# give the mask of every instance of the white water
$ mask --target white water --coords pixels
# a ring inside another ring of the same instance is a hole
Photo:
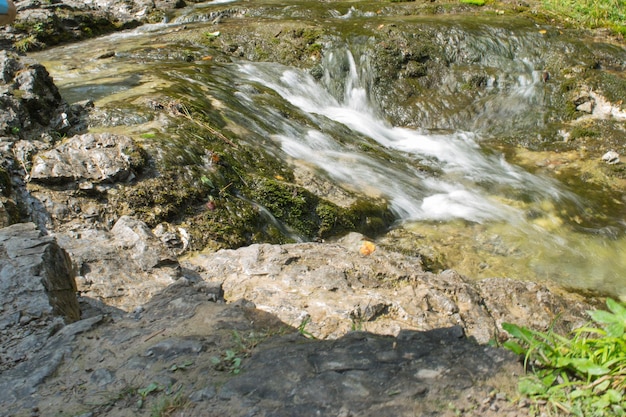
[[[367,77],[360,75],[368,70],[359,66],[349,52],[343,52],[348,54],[349,70],[346,75],[344,94],[339,100],[331,95],[322,84],[300,70],[267,63],[252,63],[241,65],[240,72],[250,82],[257,83],[274,91],[309,117],[314,127],[323,125],[326,118],[350,128],[356,136],[368,138],[389,150],[398,152],[437,171],[439,176],[406,166],[397,167],[353,148],[350,143],[342,144],[331,136],[330,132],[311,127],[304,131],[292,127],[274,135],[285,153],[291,157],[313,165],[344,186],[368,194],[374,193],[388,199],[395,214],[402,220],[441,220],[462,219],[479,223],[494,220],[518,224],[523,223],[523,212],[513,204],[508,204],[509,194],[517,190],[533,195],[537,201],[558,199],[566,196],[551,180],[532,175],[506,162],[502,156],[484,154],[472,133],[430,134],[411,129],[391,126],[378,116],[368,97]],[[253,100],[245,93],[239,92],[241,100]],[[329,54],[328,63],[334,62],[333,54]],[[324,78],[328,81],[331,75],[327,72]]]
[[[99,105],[153,94],[162,86],[177,85],[191,97],[220,112],[240,138],[251,146],[261,146],[277,158],[312,167],[338,185],[365,195],[385,198],[402,223],[399,229],[409,231],[410,247],[425,254],[441,251],[445,265],[456,269],[470,277],[508,276],[514,278],[555,281],[573,287],[597,289],[626,298],[623,273],[626,268],[626,241],[621,230],[609,238],[599,230],[581,234],[561,220],[563,205],[577,204],[582,214],[588,209],[554,180],[531,174],[507,162],[501,155],[490,153],[480,146],[480,137],[475,133],[460,131],[445,134],[390,126],[378,112],[377,104],[369,99],[370,76],[367,55],[355,59],[345,51],[324,52],[326,72],[318,82],[305,72],[273,63],[216,64],[209,62],[193,62],[194,71],[187,71],[176,62],[158,62],[165,72],[155,72],[154,58],[142,50],[154,48],[154,35],[169,28],[162,24],[40,53],[63,94],[79,100],[90,94]],[[537,108],[543,90],[540,75],[529,60],[524,60],[516,71],[507,71],[509,78],[498,81],[501,92],[482,101],[486,117],[495,113],[513,118],[523,111]],[[108,60],[93,60],[94,51],[116,50],[116,58]],[[474,130],[485,118],[477,117],[467,129]]]
[[[367,64],[356,62],[350,54],[343,93],[338,98],[329,93],[334,74],[326,73],[319,82],[305,72],[271,63],[249,63],[238,66],[245,83],[263,87],[279,94],[281,98],[300,110],[309,123],[291,119],[259,105],[249,88],[239,89],[236,95],[247,107],[261,113],[260,118],[272,119],[273,127],[266,132],[290,158],[315,168],[343,187],[386,199],[406,229],[420,236],[421,248],[443,247],[442,253],[450,266],[476,278],[495,275],[526,279],[555,281],[567,286],[605,291],[626,299],[622,282],[626,259],[622,255],[626,245],[625,238],[610,240],[599,234],[583,234],[572,231],[560,218],[560,205],[574,205],[584,212],[585,203],[552,179],[531,174],[507,162],[503,156],[485,152],[479,144],[477,134],[459,131],[447,134],[425,132],[392,126],[379,116],[368,94]],[[532,92],[540,89],[541,77],[520,77],[518,88],[512,88],[509,95],[496,98],[499,107],[511,100],[513,108],[501,111],[519,111],[519,99],[532,100]],[[373,142],[380,146],[375,152],[365,152],[358,144]],[[433,172],[420,169],[415,162],[432,168]],[[464,225],[454,221],[460,219],[471,223]],[[436,221],[425,226],[422,221]],[[332,63],[333,55],[326,56]],[[410,245],[420,245],[418,240]]]

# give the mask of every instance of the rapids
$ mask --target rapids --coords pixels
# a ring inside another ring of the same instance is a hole
[[[393,125],[374,95],[372,54],[361,42],[325,42],[317,73],[274,62],[253,62],[243,59],[183,62],[181,48],[201,56],[217,52],[200,44],[171,43],[164,37],[183,30],[214,31],[214,26],[184,27],[179,19],[170,24],[163,23],[34,54],[49,69],[64,96],[71,102],[92,97],[98,106],[111,106],[163,91],[174,90],[220,112],[231,132],[246,132],[238,139],[249,147],[263,146],[269,153],[291,165],[304,166],[345,189],[363,195],[386,200],[397,220],[395,228],[379,238],[381,244],[416,253],[475,278],[506,276],[521,279],[554,281],[569,287],[594,290],[626,298],[626,256],[626,225],[620,214],[606,213],[606,223],[583,228],[568,220],[597,207],[580,193],[551,176],[527,171],[507,158],[508,153],[486,144],[484,126],[491,124],[490,118],[514,119],[541,109],[545,88],[542,76],[544,58],[512,51],[528,41],[527,50],[532,50],[539,36],[536,29],[524,29],[514,41],[515,48],[502,50],[502,43],[488,42],[489,37],[469,23],[463,30],[476,30],[485,63],[495,55],[506,56],[506,74],[496,74],[486,81],[486,89],[506,84],[510,87],[476,99],[477,110],[465,124],[466,128],[431,129]],[[348,21],[357,15],[372,19],[373,15],[351,11],[330,13],[331,22]],[[425,111],[435,120],[439,97],[422,97]],[[94,55],[110,50],[116,51],[113,59],[94,59]],[[142,129],[131,125],[125,131],[137,135]]]

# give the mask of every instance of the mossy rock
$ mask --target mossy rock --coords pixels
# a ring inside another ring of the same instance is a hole
[[[340,207],[315,195],[302,187],[292,184],[272,179],[261,178],[256,181],[251,193],[252,198],[267,209],[278,219],[310,239],[323,239],[354,230],[369,235],[376,235],[386,230],[394,219],[385,203],[360,200],[347,208]]]

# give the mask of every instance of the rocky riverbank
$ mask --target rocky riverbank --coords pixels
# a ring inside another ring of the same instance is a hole
[[[285,416],[342,415],[433,415],[520,416],[529,413],[524,403],[516,403],[516,381],[523,371],[516,356],[484,343],[505,337],[499,326],[504,320],[543,329],[553,324],[560,332],[584,323],[584,310],[592,308],[582,297],[550,291],[546,286],[505,280],[492,280],[472,283],[450,270],[438,275],[422,272],[418,259],[379,249],[364,255],[362,235],[350,235],[333,244],[260,245],[194,256],[180,262],[162,255],[167,250],[144,225],[123,217],[108,234],[81,237],[63,234],[42,237],[33,224],[16,224],[0,230],[4,307],[1,313],[2,406],[6,416],[65,415],[97,416],[164,415],[272,415]]]
[[[155,209],[146,217],[131,200],[148,201],[136,180],[143,177],[168,190],[176,189],[175,177],[153,176],[159,149],[140,145],[136,139],[110,131],[90,132],[101,116],[90,101],[67,104],[41,64],[4,50],[0,54],[0,221],[0,284],[3,296],[0,325],[0,407],[7,416],[269,415],[276,416],[427,415],[528,416],[527,403],[517,401],[516,384],[523,371],[516,357],[486,343],[505,340],[500,324],[510,322],[543,330],[552,325],[563,333],[586,322],[586,310],[598,307],[597,300],[545,284],[504,279],[470,280],[451,270],[428,272],[422,256],[396,252],[389,245],[379,246],[361,233],[338,233],[322,243],[258,244],[193,253],[194,229],[166,222],[144,222],[159,215]],[[48,24],[61,22],[68,39],[78,39],[101,26],[103,32],[161,19],[184,2],[51,2],[17,1],[21,22],[6,31],[5,41],[25,42],[19,24],[45,22],[40,31],[48,33]],[[189,121],[181,103],[150,99],[144,107],[157,116]],[[362,231],[384,226],[383,210],[370,208],[361,211]],[[204,201],[208,194],[194,199],[210,214],[221,197]],[[216,171],[231,169],[217,156],[207,163]],[[160,211],[180,210],[151,198]],[[301,195],[298,187],[286,191]],[[277,194],[257,194],[267,199]],[[35,35],[33,42],[47,42]]]

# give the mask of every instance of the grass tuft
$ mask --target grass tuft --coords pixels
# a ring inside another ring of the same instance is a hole
[[[614,300],[608,298],[607,303],[608,311],[589,311],[592,322],[574,331],[567,337],[561,336],[550,330],[546,332],[536,331],[509,323],[505,323],[501,326],[513,337],[503,345],[515,353],[523,356],[525,368],[529,374],[520,380],[519,387],[520,393],[539,404],[546,402],[555,413],[564,413],[583,417],[606,416],[626,416],[626,307]]]
[[[564,16],[574,23],[590,28],[599,28],[603,27],[612,28],[616,33],[621,33],[626,25],[626,0],[543,0],[543,7],[559,15]]]

